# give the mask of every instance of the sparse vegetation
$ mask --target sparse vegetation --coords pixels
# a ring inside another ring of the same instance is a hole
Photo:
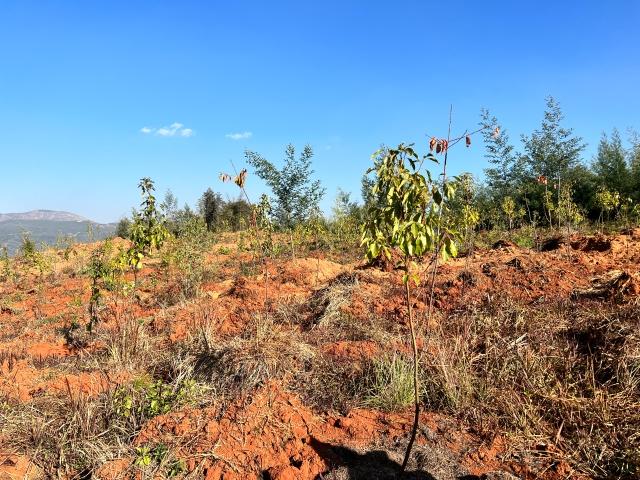
[[[562,112],[551,98],[541,127],[525,139],[524,153],[518,153],[494,118],[484,111],[480,130],[452,138],[432,138],[424,156],[412,144],[379,149],[363,182],[363,205],[339,189],[329,217],[318,208],[324,189],[312,176],[310,147],[298,157],[290,146],[281,170],[254,152],[246,152],[247,161],[273,192],[252,202],[246,189],[247,169],[219,177],[240,187],[240,199],[226,201],[207,188],[194,212],[168,191],[158,207],[151,179],[141,179],[141,208],[119,224],[117,237],[89,246],[62,236],[51,249],[25,235],[16,256],[0,250],[0,448],[11,438],[11,462],[25,461],[46,478],[104,478],[106,470],[124,478],[198,478],[214,473],[273,479],[288,469],[294,478],[335,478],[334,458],[350,469],[355,457],[346,448],[380,446],[389,456],[384,471],[422,476],[430,449],[443,453],[461,473],[464,465],[492,466],[530,478],[636,478],[640,472],[640,345],[638,311],[640,236],[638,202],[633,189],[638,146],[625,150],[618,134],[603,139],[591,170],[579,164],[583,141],[561,125]],[[473,133],[483,133],[491,166],[483,185],[466,173],[453,178],[446,172],[449,149],[458,143],[470,146]],[[628,182],[616,182],[613,172],[626,172]],[[426,167],[440,165],[438,177]],[[458,452],[448,450],[452,442],[461,446]]]

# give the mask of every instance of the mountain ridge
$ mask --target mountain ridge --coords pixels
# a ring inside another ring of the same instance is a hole
[[[66,221],[85,222],[98,223],[86,218],[71,212],[42,209],[38,209],[25,212],[9,213],[0,213],[0,222],[13,221],[22,221],[26,220],[33,221]]]
[[[37,244],[55,245],[59,241],[70,241],[80,243],[84,243],[103,239],[114,234],[116,227],[115,223],[104,224],[92,221],[74,213],[64,211],[46,210],[33,210],[28,212],[0,214],[0,254],[2,247],[6,247],[10,255],[16,254],[23,240],[23,236],[27,235]]]

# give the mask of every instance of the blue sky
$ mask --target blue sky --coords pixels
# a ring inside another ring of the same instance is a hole
[[[602,131],[640,126],[640,1],[484,2],[371,1],[222,2],[210,1],[56,1],[4,0],[0,7],[0,213],[41,208],[69,210],[102,222],[116,220],[138,203],[137,181],[142,176],[153,177],[161,194],[170,187],[181,202],[193,203],[208,186],[235,198],[234,187],[219,183],[218,172],[231,170],[229,159],[242,167],[245,147],[279,163],[286,143],[311,144],[315,151],[315,170],[328,190],[323,205],[328,210],[339,186],[359,197],[360,174],[369,166],[371,153],[382,143],[392,145],[404,141],[426,145],[425,134],[445,135],[449,105],[453,104],[454,133],[476,127],[481,107],[487,107],[501,120],[514,141],[539,126],[547,93],[558,98],[566,115],[566,123],[590,144],[584,158],[589,161]],[[452,172],[470,171],[480,175],[486,164],[478,141],[471,149],[459,148],[450,156]],[[263,188],[255,177],[248,178],[249,191],[255,197]]]

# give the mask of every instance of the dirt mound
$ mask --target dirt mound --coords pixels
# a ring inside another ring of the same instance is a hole
[[[155,418],[144,428],[135,441],[136,446],[161,443],[176,445],[179,450],[178,456],[187,459],[187,468],[191,471],[199,469],[206,478],[216,479],[241,478],[263,474],[277,475],[281,478],[314,478],[328,467],[307,443],[312,429],[320,424],[319,420],[294,397],[283,392],[275,385],[269,385],[249,398],[238,401],[219,417],[216,409],[189,409]],[[295,473],[294,477],[286,476]]]
[[[320,478],[343,478],[336,475],[343,470],[353,474],[376,469],[397,474],[402,457],[402,446],[411,424],[411,414],[388,414],[356,408],[346,415],[315,416],[296,396],[282,390],[278,385],[272,383],[233,404],[224,413],[212,408],[201,410],[191,408],[158,417],[149,422],[135,440],[135,446],[171,445],[177,449],[177,457],[185,459],[188,472],[197,472],[208,479],[232,479],[259,478],[309,480]],[[418,447],[410,465],[415,473],[406,478],[432,478],[424,468],[439,474],[438,478],[458,478],[457,474],[468,474],[469,470],[463,466],[465,455],[478,451],[471,436],[465,434],[458,436],[449,449],[434,446],[442,441],[435,432],[447,430],[441,417],[422,415],[423,431],[418,438]],[[501,447],[490,455],[486,448],[481,455],[495,459],[483,469],[477,465],[472,469],[482,475],[498,466],[507,467],[495,458],[505,449]],[[435,443],[427,445],[425,435]],[[433,448],[441,453],[434,455]],[[387,478],[377,476],[368,478]]]
[[[571,241],[570,243],[571,247],[575,250],[580,250],[586,252],[605,252],[611,250],[612,246],[612,239],[602,236],[591,236],[589,237],[582,237]]]
[[[333,356],[340,359],[355,361],[361,361],[365,359],[369,359],[375,357],[380,351],[379,345],[372,341],[341,341],[324,345],[322,349],[323,353]]]
[[[577,236],[569,238],[561,236],[549,238],[541,253],[533,250],[508,247],[478,253],[472,257],[450,261],[441,267],[436,284],[436,307],[448,311],[481,303],[496,296],[505,296],[515,301],[523,301],[530,303],[592,297],[603,298],[613,298],[604,294],[607,286],[596,287],[599,293],[587,294],[588,290],[595,293],[591,280],[615,270],[625,271],[630,280],[628,284],[616,284],[625,291],[625,297],[636,292],[636,276],[640,271],[640,243],[627,236],[616,236],[608,237],[598,235],[585,237]],[[564,245],[572,248],[559,248]]]
[[[340,264],[326,260],[317,258],[300,258],[286,262],[278,272],[280,281],[294,283],[298,285],[315,287],[331,281],[340,274],[348,270],[348,268]]]
[[[543,241],[540,247],[541,251],[546,252],[555,250],[566,244],[566,240],[564,236],[554,236]]]
[[[623,296],[629,295],[636,295],[639,293],[640,281],[638,274],[632,275],[625,271],[617,270],[612,270],[602,275],[595,277],[590,280],[590,285],[586,288],[578,288],[573,291],[573,297],[579,298],[622,299]]]

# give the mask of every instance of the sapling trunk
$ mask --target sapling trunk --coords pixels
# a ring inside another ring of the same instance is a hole
[[[413,356],[413,372],[414,394],[414,420],[411,433],[402,465],[402,471],[405,471],[415,439],[419,423],[419,416],[420,412],[419,397],[418,370],[418,353],[415,329],[414,325],[410,286],[410,278],[407,278],[405,282],[405,292],[412,344]]]

